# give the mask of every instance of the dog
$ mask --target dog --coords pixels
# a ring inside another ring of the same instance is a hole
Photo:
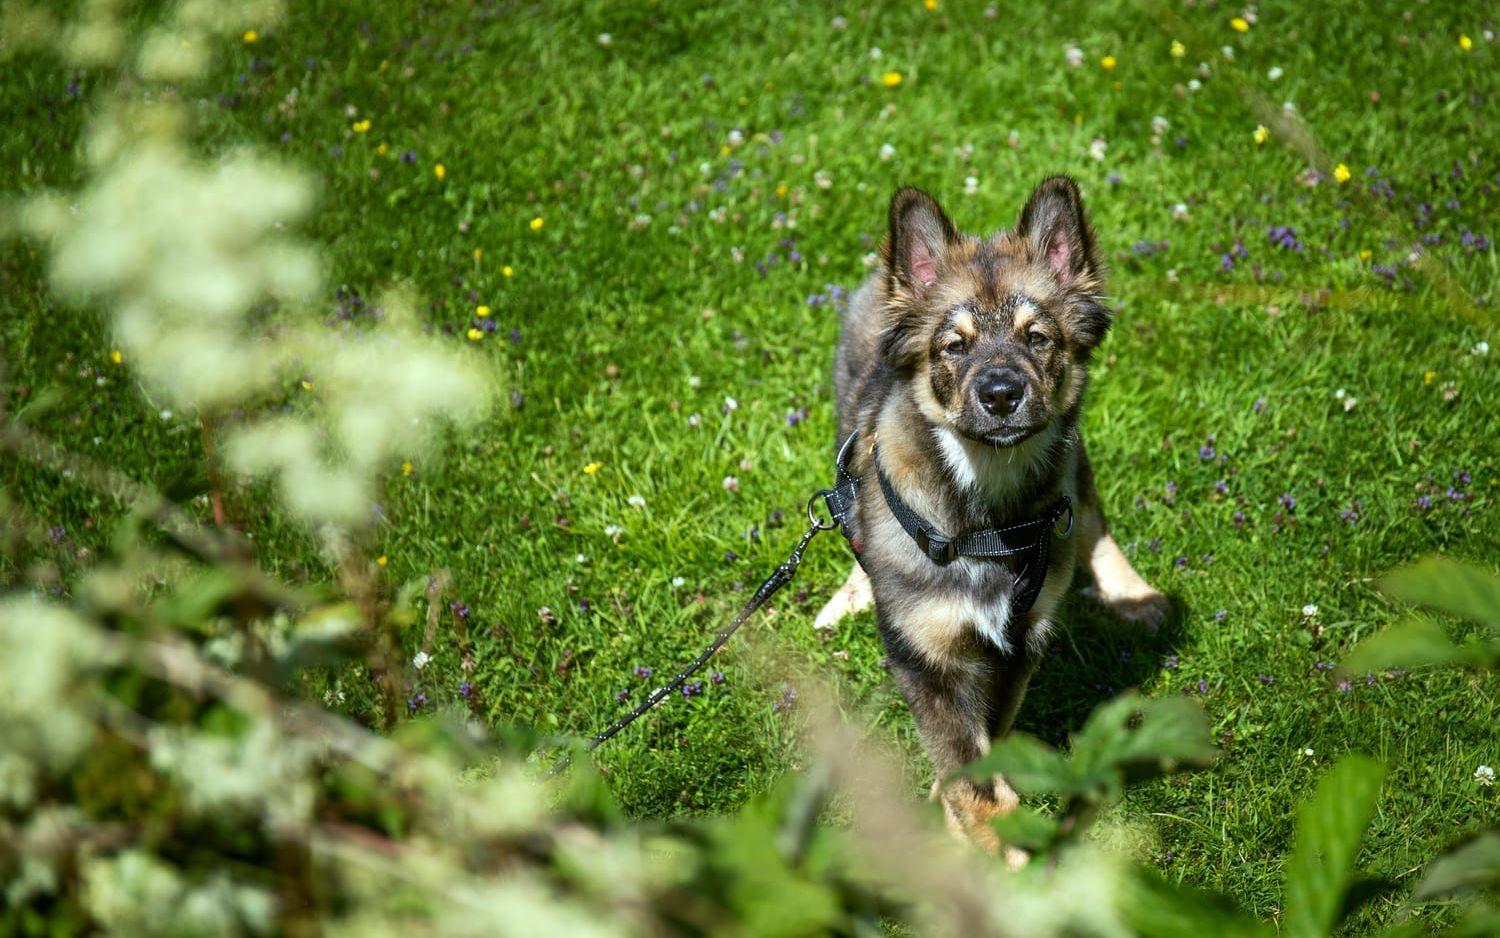
[[[1122,618],[1156,628],[1170,613],[1170,602],[1137,573],[1108,531],[1079,425],[1091,355],[1111,327],[1101,263],[1077,184],[1064,175],[1041,181],[1022,209],[1015,228],[984,237],[961,234],[936,201],[920,189],[902,188],[891,199],[880,265],[853,295],[842,317],[834,378],[841,466],[857,492],[842,523],[858,562],[814,623],[824,629],[873,602],[891,673],[911,712],[937,776],[931,793],[941,800],[950,830],[993,852],[1001,847],[989,821],[1014,809],[1019,799],[1003,778],[980,782],[951,777],[1008,731],[1046,646],[1056,613],[1081,561],[1090,570],[1093,597]],[[1006,556],[955,556],[943,539],[1008,523],[998,539],[1036,543]],[[1006,849],[1011,863],[1024,862],[1024,854]]]

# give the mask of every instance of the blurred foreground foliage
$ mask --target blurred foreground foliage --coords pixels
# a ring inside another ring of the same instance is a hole
[[[424,341],[393,292],[380,328],[356,337],[326,328],[303,309],[321,283],[317,251],[287,234],[314,196],[302,176],[246,150],[205,162],[190,156],[193,125],[173,92],[208,69],[214,41],[275,13],[275,3],[185,0],[143,28],[114,2],[82,3],[77,21],[63,24],[42,4],[6,3],[7,51],[44,49],[115,79],[86,143],[84,188],[12,206],[8,227],[47,243],[56,291],[99,308],[147,392],[199,416],[214,491],[261,474],[322,547],[333,574],[324,582],[284,583],[256,566],[251,543],[226,523],[207,527],[132,480],[52,446],[20,417],[0,414],[3,449],[75,484],[91,486],[129,507],[106,555],[89,558],[65,598],[27,558],[47,532],[18,513],[0,510],[0,549],[9,560],[0,614],[0,926],[6,933],[235,934],[816,934],[1117,935],[1262,934],[1273,928],[1112,855],[1086,836],[1092,821],[1133,783],[1212,762],[1208,722],[1189,700],[1123,697],[1101,707],[1062,753],[1019,735],[999,745],[969,771],[1006,774],[1023,793],[1055,804],[1051,813],[1026,809],[998,823],[1002,838],[1033,853],[1017,872],[949,840],[932,812],[909,806],[890,761],[815,702],[806,709],[811,767],[731,817],[657,823],[626,820],[585,760],[565,779],[547,780],[534,750],[551,742],[517,731],[497,741],[458,713],[401,721],[405,667],[392,636],[416,618],[422,583],[394,593],[383,587],[362,547],[381,479],[399,454],[437,446],[442,424],[462,426],[484,412],[494,379],[470,358]],[[1338,763],[1299,812],[1281,927],[1293,935],[1330,935],[1353,909],[1395,887],[1359,878],[1354,858],[1378,799],[1382,768],[1366,759]],[[1496,833],[1462,843],[1434,864],[1412,898],[1469,897],[1458,933],[1495,933]],[[1500,589],[1486,572],[1430,565],[1392,576],[1392,595],[1497,625]],[[331,663],[355,661],[376,692],[384,733],[356,724],[306,699],[304,676]],[[1398,627],[1359,651],[1373,660],[1494,665],[1493,645],[1455,646],[1431,623]],[[278,391],[310,357],[321,364],[310,404],[288,409]],[[441,576],[425,584],[428,609],[441,602]],[[1393,934],[1423,927],[1404,919]]]

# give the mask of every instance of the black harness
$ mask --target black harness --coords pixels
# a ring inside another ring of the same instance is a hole
[[[1068,525],[1058,536],[1067,536],[1072,530],[1074,519],[1071,501],[1066,495],[1061,496],[1038,516],[1030,519],[953,536],[944,534],[920,516],[898,496],[881,467],[877,451],[871,451],[875,471],[885,502],[898,522],[924,554],[937,565],[944,566],[961,557],[991,559],[1019,556],[1023,561],[1011,607],[1013,616],[1020,617],[1029,612],[1041,591],[1047,573],[1052,531],[1065,514]],[[860,481],[848,471],[848,458],[857,434],[856,430],[842,445],[836,461],[836,485],[823,493],[831,516],[857,556],[862,552],[851,527]]]

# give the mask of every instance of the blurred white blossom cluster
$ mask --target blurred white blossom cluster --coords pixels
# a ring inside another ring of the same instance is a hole
[[[291,233],[314,208],[315,192],[309,176],[246,148],[206,161],[191,156],[189,111],[170,94],[110,98],[86,134],[88,180],[80,191],[48,194],[28,202],[19,214],[20,229],[50,245],[53,285],[66,297],[104,309],[124,358],[152,397],[215,422],[230,411],[247,415],[224,426],[223,454],[231,469],[275,478],[282,502],[310,524],[356,527],[370,521],[375,479],[395,461],[420,453],[445,422],[470,423],[482,416],[491,397],[491,378],[473,355],[423,335],[399,296],[383,305],[381,326],[356,335],[332,332],[312,310],[324,280],[317,250]],[[216,36],[274,17],[280,5],[266,0],[186,0],[144,37],[124,72],[137,82],[185,83],[204,75]],[[55,31],[66,51],[87,46],[93,66],[125,53],[116,3],[93,0],[77,25]],[[293,412],[263,419],[261,407],[298,380],[305,390]],[[45,25],[47,13],[28,9],[10,16]]]

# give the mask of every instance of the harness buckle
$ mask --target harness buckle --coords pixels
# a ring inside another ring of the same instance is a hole
[[[925,527],[918,527],[915,536],[915,540],[920,550],[936,563],[943,565],[950,563],[957,557],[957,546],[956,539],[930,533]]]

